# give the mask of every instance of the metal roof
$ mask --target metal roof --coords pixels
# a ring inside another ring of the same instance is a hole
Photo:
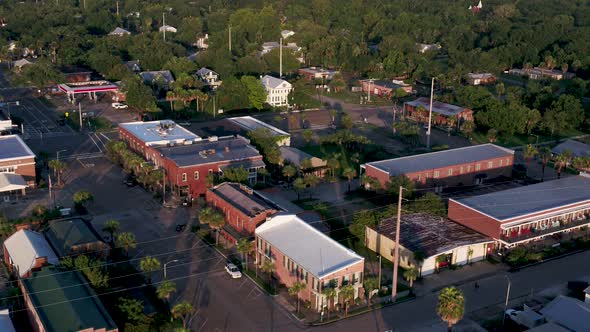
[[[319,231],[301,219],[294,215],[285,214],[283,215],[278,215],[260,226],[256,230],[256,235],[268,242],[275,248],[287,256],[300,266],[305,270],[319,278],[323,277],[357,263],[364,261],[364,258]]]
[[[563,207],[577,203],[590,202],[590,177],[581,176],[572,176],[559,179],[487,194],[457,200],[453,200],[463,205],[487,215],[497,220],[502,221],[518,217],[524,217],[530,214],[537,213],[548,210]]]
[[[28,230],[19,230],[9,237],[4,243],[4,244],[13,263],[17,267],[19,275],[22,277],[30,271],[34,264],[36,258],[46,257],[49,264],[56,265],[60,263],[55,253],[47,241],[42,234]]]
[[[560,154],[567,150],[568,150],[572,153],[574,157],[585,157],[590,156],[590,145],[578,141],[572,140],[568,140],[554,147],[551,152],[555,154]]]
[[[120,123],[118,126],[128,131],[147,145],[166,145],[172,143],[183,144],[202,140],[199,136],[170,120],[160,120],[162,121],[138,122]]]
[[[421,251],[428,257],[444,253],[462,246],[493,242],[493,239],[479,233],[446,218],[421,213],[404,215],[403,214],[400,225],[400,239],[401,245],[412,252]],[[395,241],[396,218],[388,218],[381,221],[379,226],[370,227],[383,236]]]
[[[310,160],[313,168],[319,167],[323,167],[327,165],[327,161],[321,159],[313,156],[299,149],[293,147],[285,146],[280,146],[279,148],[281,155],[282,159],[291,163],[299,167],[303,160]]]
[[[441,114],[447,116],[454,116],[463,112],[467,110],[466,108],[459,106],[449,104],[438,101],[433,101],[432,112],[434,113]],[[415,107],[416,107],[423,106],[426,110],[430,109],[430,99],[425,97],[421,97],[413,101],[408,102],[404,103]]]
[[[207,74],[219,75],[214,71],[205,67],[202,67],[195,73],[199,76],[204,76],[202,77],[209,75]]]
[[[23,285],[27,292],[43,326],[47,332],[79,331],[91,328],[98,330],[103,328],[109,331],[117,328],[114,322],[96,294],[88,285],[87,281],[79,272],[58,270],[54,268],[46,268],[34,273],[30,278],[22,279]]]
[[[163,147],[159,148],[160,153],[165,157],[174,161],[177,165],[181,167],[220,162],[225,161],[234,162],[243,161],[254,158],[261,157],[260,153],[254,147],[250,145],[248,140],[240,136],[234,137],[229,137],[219,138],[215,141],[202,141],[189,145],[185,145],[170,147]]]
[[[8,135],[4,136],[0,136],[0,161],[15,159],[35,157],[35,154],[31,150],[18,135]]]
[[[265,75],[261,80],[263,86],[267,89],[274,89],[279,88],[282,84],[284,88],[291,88],[292,85],[288,82],[284,80],[268,75]]]
[[[395,176],[405,174],[421,171],[429,170],[464,164],[484,161],[489,159],[513,156],[515,151],[489,143],[478,145],[440,151],[416,155],[373,162],[365,164],[377,168],[387,173],[391,176]]]
[[[90,224],[81,218],[73,218],[71,219],[59,220],[51,222],[44,231],[45,236],[58,255],[61,257],[68,255],[72,247],[80,245],[98,243],[103,243],[103,240]]]
[[[230,118],[228,120],[234,123],[248,131],[252,131],[258,129],[268,129],[272,136],[290,136],[290,134],[278,128],[261,121],[253,117],[249,116],[244,116],[240,117],[236,117]]]
[[[590,304],[586,303],[574,298],[559,295],[539,311],[545,317],[547,321],[558,324],[572,331],[588,331],[590,324]]]
[[[235,208],[246,214],[248,217],[254,217],[267,210],[280,210],[271,202],[267,201],[264,197],[260,196],[257,192],[241,184],[225,182],[214,187],[208,190],[215,194]]]
[[[27,183],[21,175],[13,173],[0,173],[0,192],[5,192],[23,189],[28,187]]]
[[[150,71],[140,72],[139,74],[141,78],[145,81],[152,82],[156,80],[160,77],[164,79],[166,83],[170,84],[174,82],[175,81],[173,76],[171,72],[167,70],[162,70],[164,71]]]
[[[131,33],[127,30],[120,27],[116,27],[114,30],[109,33],[109,35],[130,35]]]

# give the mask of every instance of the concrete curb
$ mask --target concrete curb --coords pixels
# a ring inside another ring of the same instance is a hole
[[[585,249],[581,249],[566,253],[536,262],[522,266],[518,267],[511,268],[507,271],[511,272],[515,272],[531,267],[539,265],[544,263],[563,258],[580,253],[590,250],[590,248],[583,248]]]
[[[444,286],[441,286],[431,289],[430,293],[435,293],[447,287],[453,286],[458,287],[456,286],[461,286],[472,282],[488,278],[494,276],[498,274],[498,271],[492,271],[494,272],[489,272],[481,275],[465,279],[460,281],[456,283],[449,284]],[[509,268],[506,272],[512,272]]]

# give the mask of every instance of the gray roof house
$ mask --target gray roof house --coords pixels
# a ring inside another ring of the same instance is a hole
[[[20,277],[25,277],[34,269],[46,264],[56,265],[60,263],[54,251],[42,234],[29,230],[21,229],[9,237],[4,243],[5,260],[8,266],[16,269]]]
[[[128,30],[118,27],[114,29],[114,30],[109,33],[109,35],[114,36],[120,36],[129,35],[131,34]]]
[[[150,71],[140,72],[139,74],[143,81],[148,84],[155,84],[159,82],[163,82],[163,87],[166,89],[170,88],[170,86],[175,80],[171,72],[167,70],[161,71]]]
[[[567,150],[571,152],[574,157],[590,157],[590,145],[578,141],[572,140],[566,140],[566,141],[554,147],[551,151],[554,154],[560,154]]]

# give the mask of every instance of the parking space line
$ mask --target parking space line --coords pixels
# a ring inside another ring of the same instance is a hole
[[[99,145],[98,144],[92,136],[91,134],[88,134],[88,136],[95,145],[99,150],[101,152],[103,152]]]

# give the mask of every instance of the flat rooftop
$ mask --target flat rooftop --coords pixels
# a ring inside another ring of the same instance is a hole
[[[171,147],[162,147],[158,149],[164,157],[168,158],[175,162],[178,166],[182,167],[226,161],[234,162],[243,161],[261,156],[257,149],[250,145],[248,140],[240,136],[230,136],[228,137],[220,137],[213,141],[207,140],[196,142],[190,145],[182,145]]]
[[[105,80],[98,80],[100,81],[77,82],[71,83],[67,83],[59,84],[58,87],[61,91],[65,92],[76,93],[99,92],[112,91],[116,91],[120,88],[115,84]]]
[[[487,215],[499,221],[505,221],[511,219],[562,207],[566,208],[570,205],[587,202],[590,203],[590,177],[581,176],[571,176],[559,179],[487,194],[457,200],[453,200],[460,204]]]
[[[263,197],[255,191],[248,187],[241,184],[235,183],[225,182],[214,187],[209,190],[245,214],[250,217],[255,217],[264,211],[273,210],[280,210],[277,206]]]
[[[447,116],[454,116],[461,113],[467,109],[463,107],[445,103],[438,101],[433,101],[432,111],[435,113],[440,114]],[[430,108],[430,99],[425,97],[421,97],[413,101],[407,102],[405,104],[413,106],[417,108],[417,107],[421,106],[427,110]]]
[[[35,154],[31,150],[18,135],[8,135],[4,136],[0,136],[0,161],[4,161],[16,159],[27,158],[34,158]]]
[[[257,129],[268,129],[272,136],[290,136],[290,134],[280,129],[259,120],[250,116],[243,116],[241,117],[237,117],[229,118],[228,120],[243,128],[248,131],[253,131]]]
[[[489,159],[513,156],[515,151],[490,143],[440,151],[379,161],[371,162],[366,164],[388,173],[390,176],[394,176],[416,172],[441,168],[451,166],[484,161]]]
[[[85,279],[79,272],[58,270],[54,268],[45,268],[35,273],[29,278],[22,279],[23,284],[41,321],[47,332],[79,331],[91,328],[98,330],[103,329],[112,330],[117,328],[115,324],[96,294],[87,284]]]
[[[400,238],[401,245],[412,252],[421,251],[428,257],[437,255],[462,246],[493,242],[493,239],[479,233],[446,218],[420,213],[414,214],[402,215],[400,226]],[[389,218],[381,221],[379,226],[370,227],[380,234],[394,241],[395,241],[396,222],[396,218]]]
[[[80,218],[73,218],[50,222],[44,232],[46,238],[58,255],[61,257],[68,255],[72,247],[74,246],[99,242],[104,242],[100,236],[88,222]]]
[[[296,216],[287,214],[276,216],[263,224],[256,229],[256,235],[268,242],[275,248],[290,258],[296,263],[312,274],[319,278],[340,270],[357,263],[364,261],[364,258],[327,236]]]
[[[133,135],[148,145],[165,145],[171,143],[182,144],[195,142],[202,140],[199,136],[170,120],[161,120],[159,121],[155,121],[143,122],[143,121],[123,123],[119,124],[119,127],[128,131]]]

